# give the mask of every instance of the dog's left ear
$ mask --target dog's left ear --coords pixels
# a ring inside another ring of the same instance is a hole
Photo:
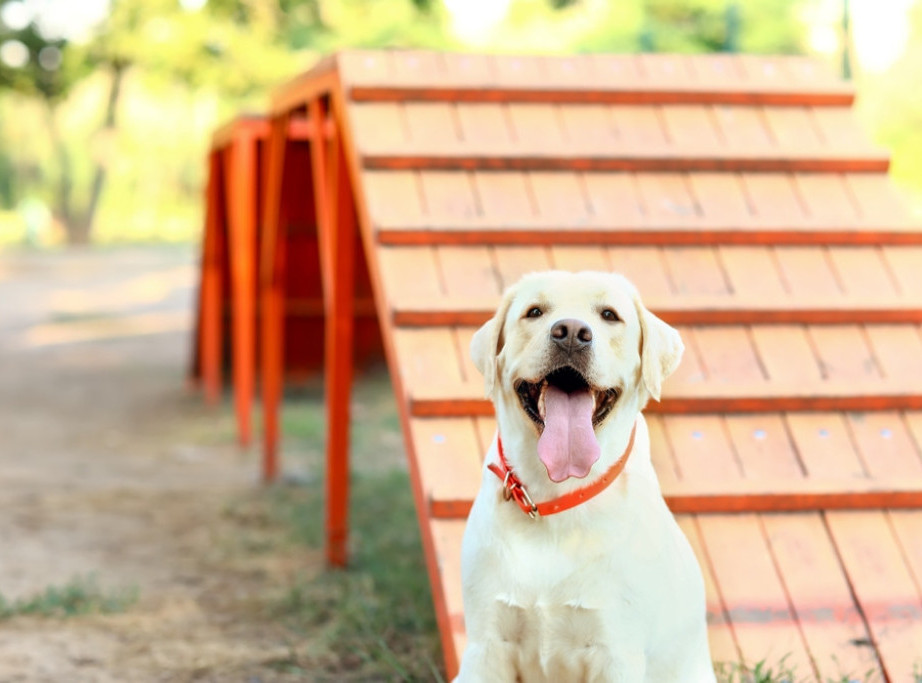
[[[494,316],[481,327],[473,336],[470,347],[470,353],[474,364],[484,377],[485,387],[485,394],[488,398],[492,395],[498,369],[498,358],[503,346],[503,329],[506,317],[513,298],[513,292],[511,288],[504,293],[498,309]]]
[[[635,296],[635,305],[639,316],[642,336],[641,363],[643,383],[650,396],[655,400],[660,401],[662,383],[679,365],[684,349],[684,345],[678,331],[660,319],[648,310],[640,300],[639,296]]]

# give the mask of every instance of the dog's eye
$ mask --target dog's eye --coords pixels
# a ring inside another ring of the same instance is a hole
[[[529,309],[526,314],[526,318],[535,318],[540,317],[543,313],[542,309],[536,306]]]
[[[612,309],[605,309],[601,311],[601,317],[605,320],[611,322],[616,322],[621,320],[617,313]]]

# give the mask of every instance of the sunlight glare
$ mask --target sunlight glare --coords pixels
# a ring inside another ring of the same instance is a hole
[[[502,21],[506,17],[512,0],[445,0],[445,6],[451,15],[454,33],[462,40],[472,45],[485,44],[489,39],[491,33]]]

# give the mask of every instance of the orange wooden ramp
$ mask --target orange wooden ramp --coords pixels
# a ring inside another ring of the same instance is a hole
[[[276,411],[278,283],[289,268],[318,268],[287,258],[277,249],[287,130],[294,124],[307,126],[324,298],[328,416],[328,553],[334,565],[347,559],[348,405],[356,309],[355,279],[367,264],[405,435],[413,486],[449,676],[454,674],[465,641],[458,558],[464,521],[495,424],[466,351],[471,335],[496,305],[500,292],[526,272],[550,268],[620,270],[637,284],[649,306],[682,331],[687,349],[682,366],[666,384],[664,401],[648,409],[656,464],[666,497],[698,554],[707,584],[712,652],[717,661],[786,661],[807,681],[871,672],[880,680],[907,681],[922,662],[922,233],[897,200],[887,178],[888,154],[870,144],[852,119],[853,90],[807,59],[746,56],[628,56],[516,57],[393,51],[339,53],[275,92],[266,166],[261,275],[268,416]]]

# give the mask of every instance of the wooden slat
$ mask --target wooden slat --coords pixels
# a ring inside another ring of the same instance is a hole
[[[739,661],[739,653],[724,605],[706,553],[703,547],[695,518],[691,516],[682,516],[677,519],[679,525],[689,542],[701,568],[705,586],[710,653],[714,663],[735,663]]]
[[[710,107],[683,105],[656,107],[614,107],[594,118],[568,116],[564,105],[510,103],[504,111],[512,142],[501,150],[491,149],[481,135],[494,139],[495,133],[481,126],[461,125],[468,103],[405,103],[355,103],[349,108],[351,120],[357,132],[356,143],[365,169],[571,170],[580,171],[737,171],[822,173],[887,172],[888,155],[865,141],[858,126],[847,127],[845,110],[800,108],[765,108],[763,125],[774,144],[757,146],[738,136],[724,137]],[[594,146],[578,134],[571,142],[565,133],[581,120],[593,126],[598,138]],[[827,123],[835,129],[835,137],[824,137],[821,130]],[[830,198],[828,190],[819,188],[818,203]],[[810,202],[812,182],[807,179],[804,197]],[[841,207],[855,208],[848,200]]]
[[[886,173],[889,168],[889,156],[875,151],[860,153],[834,150],[810,154],[806,151],[785,150],[759,155],[742,150],[737,153],[719,154],[712,149],[690,154],[677,149],[666,153],[656,150],[637,150],[632,154],[623,153],[616,156],[589,155],[579,156],[563,156],[543,146],[533,150],[520,150],[500,156],[470,154],[461,150],[414,151],[396,143],[389,151],[364,151],[363,168],[378,170],[453,170],[508,171],[512,170],[557,171],[723,172],[752,172],[769,173],[788,172],[811,173]]]
[[[351,100],[360,101],[566,102],[570,103],[621,102],[768,104],[784,106],[849,106],[854,98],[852,86],[815,64],[798,62],[793,57],[759,57],[757,61],[736,56],[717,56],[636,55],[496,56],[469,54],[446,54],[414,50],[389,53],[381,51],[351,51],[338,54],[336,60],[340,78],[346,83]]]
[[[793,177],[785,174],[721,173],[641,173],[538,171],[496,171],[423,170],[416,172],[369,170],[363,173],[380,244],[698,244],[918,244],[922,239],[922,226],[894,213],[863,214],[858,209],[817,211],[820,195],[809,200],[801,198]],[[821,175],[813,180],[832,179],[840,193],[846,192],[845,180],[865,178],[860,173],[840,176]],[[899,276],[881,252],[880,258],[896,283]],[[484,146],[495,150],[498,141],[491,138]],[[813,176],[800,175],[802,184]]]
[[[875,651],[870,645],[856,647],[856,643],[868,643],[869,635],[861,615],[855,605],[848,583],[822,519],[818,514],[785,515],[765,514],[762,519],[773,557],[804,639],[821,680],[874,680],[870,675],[882,680],[882,675]]]
[[[762,660],[771,668],[777,669],[777,664],[783,659],[786,665],[795,669],[799,676],[813,677],[813,670],[810,658],[791,610],[784,586],[778,575],[770,549],[763,535],[760,521],[756,515],[717,515],[697,518],[703,545],[711,564],[743,661],[751,667]]]
[[[461,594],[461,544],[465,523],[461,520],[431,520],[428,524],[428,532],[431,536],[438,572],[439,581],[433,586],[437,616],[440,630],[443,654],[449,677],[456,673],[466,642],[463,618],[463,604]]]
[[[852,589],[858,600],[889,680],[912,680],[913,669],[919,666],[920,643],[922,643],[922,598],[886,515],[882,512],[834,512],[826,515],[828,525]]]
[[[388,297],[393,301],[395,321],[400,325],[480,324],[491,316],[498,303],[498,290],[487,286],[497,277],[496,286],[500,288],[513,279],[515,273],[494,274],[494,260],[519,264],[518,272],[546,268],[619,270],[635,283],[644,294],[646,305],[671,324],[760,323],[760,335],[770,334],[764,326],[796,323],[922,323],[922,292],[885,295],[872,291],[868,297],[858,292],[844,293],[832,268],[839,249],[876,259],[877,250],[870,248],[807,250],[801,248],[674,248],[664,250],[637,247],[607,249],[569,246],[546,249],[541,246],[521,247],[510,252],[504,247],[495,252],[486,247],[389,247],[381,250]],[[874,343],[872,349],[882,367],[887,364],[894,376],[897,362],[903,370],[918,366],[918,356],[895,353],[900,348],[914,349],[915,328],[893,326],[869,327]],[[461,279],[467,268],[472,277],[450,292],[443,291],[437,269],[456,272]],[[767,353],[778,352],[774,344],[763,344],[757,334],[756,345]],[[794,335],[781,335],[795,342]],[[804,338],[799,346],[811,344]]]
[[[780,357],[764,365],[758,355],[758,335],[747,327],[698,328],[684,333],[700,357],[705,377],[698,379],[677,377],[666,383],[663,403],[649,406],[651,412],[679,413],[730,412],[754,412],[772,410],[882,410],[922,408],[922,383],[919,376],[883,377],[865,340],[867,327],[851,326],[810,326],[803,329],[812,342],[813,381],[790,373]],[[448,327],[402,328],[395,332],[399,359],[406,364],[407,387],[413,414],[423,416],[485,415],[491,413],[491,405],[483,397],[479,379],[458,368],[466,366],[467,349],[459,347]],[[523,260],[510,258],[508,263],[499,262],[499,269],[513,268],[512,281],[521,275],[515,270]],[[802,345],[798,357],[803,368],[810,368],[809,350]],[[778,377],[767,374],[773,368],[782,370]],[[461,336],[468,340],[473,330],[469,327]]]

